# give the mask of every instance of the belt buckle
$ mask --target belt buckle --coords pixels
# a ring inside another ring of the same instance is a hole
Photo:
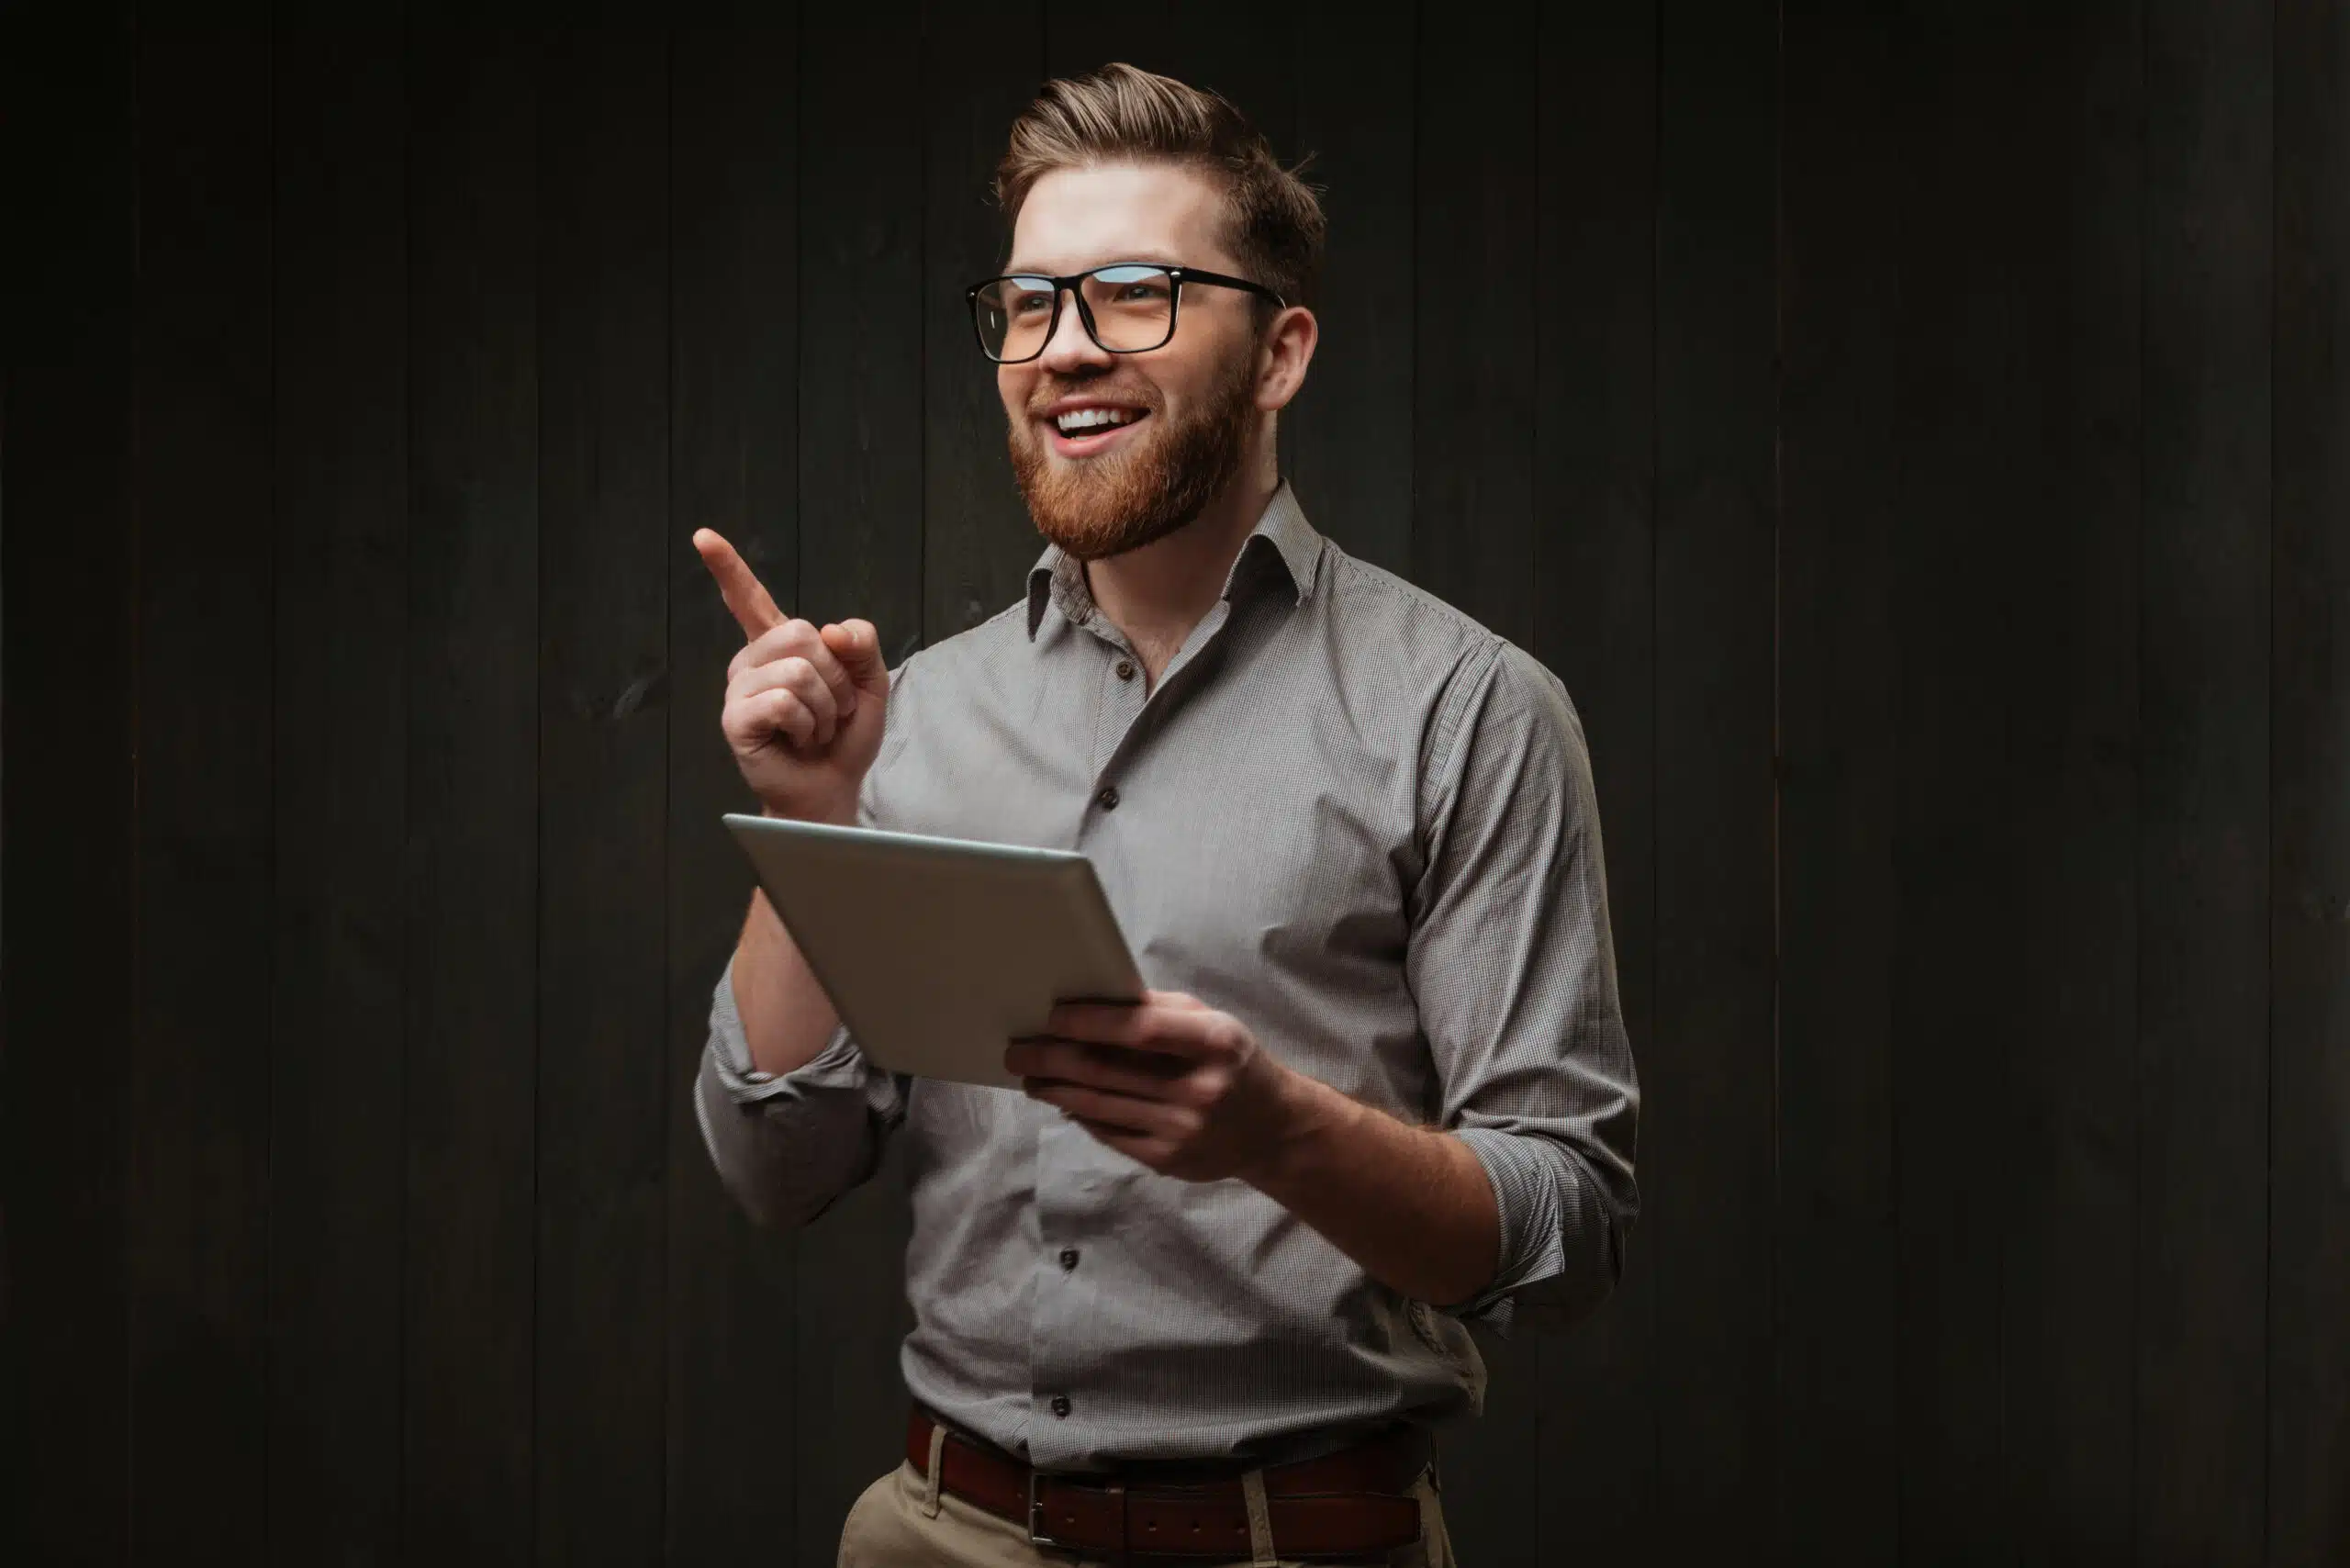
[[[1028,1536],[1030,1545],[1041,1548],[1058,1548],[1061,1544],[1039,1529],[1042,1508],[1038,1489],[1041,1472],[1032,1467],[1027,1475]]]
[[[1029,1543],[1035,1547],[1075,1551],[1082,1550],[1069,1543],[1059,1542],[1039,1528],[1043,1506],[1039,1493],[1039,1483],[1046,1477],[1046,1473],[1032,1467],[1028,1473],[1026,1484],[1028,1507],[1027,1527]],[[1125,1551],[1128,1525],[1126,1487],[1122,1479],[1112,1481],[1100,1489],[1115,1495],[1118,1503],[1118,1544],[1114,1551],[1122,1554]]]

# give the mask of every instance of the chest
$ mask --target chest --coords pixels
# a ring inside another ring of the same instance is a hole
[[[1272,637],[1214,650],[1149,691],[1115,647],[1069,646],[1016,679],[974,685],[945,712],[917,711],[873,794],[877,824],[903,831],[1079,850],[1089,857],[1149,986],[1187,991],[1281,1034],[1307,1057],[1346,1048],[1312,1038],[1334,995],[1353,1006],[1402,999],[1407,900],[1421,860],[1415,810],[1420,736],[1382,707],[1366,707],[1315,674],[1308,654]]]

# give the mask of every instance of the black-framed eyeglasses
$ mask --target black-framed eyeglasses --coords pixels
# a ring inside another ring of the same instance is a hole
[[[1245,290],[1282,308],[1287,303],[1278,292],[1252,281],[1182,265],[1118,262],[1064,276],[1033,274],[1009,274],[981,281],[967,290],[975,330],[984,353],[998,364],[1024,363],[1040,356],[1057,330],[1064,291],[1076,300],[1081,322],[1093,342],[1109,353],[1145,353],[1164,345],[1174,334],[1182,286],[1192,283]]]

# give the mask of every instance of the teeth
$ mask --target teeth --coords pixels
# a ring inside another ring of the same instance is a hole
[[[1057,417],[1057,426],[1064,434],[1091,428],[1122,425],[1132,422],[1140,416],[1136,410],[1124,409],[1089,408],[1068,412]]]

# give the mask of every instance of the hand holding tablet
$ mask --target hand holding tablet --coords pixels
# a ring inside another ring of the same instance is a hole
[[[723,822],[748,855],[769,901],[866,1056],[887,1070],[1019,1091],[1022,1081],[1002,1067],[1010,1041],[1042,1033],[1054,1004],[1065,1001],[1137,1002],[1145,993],[1139,972],[1087,857],[1075,852],[995,845],[729,812]]]

